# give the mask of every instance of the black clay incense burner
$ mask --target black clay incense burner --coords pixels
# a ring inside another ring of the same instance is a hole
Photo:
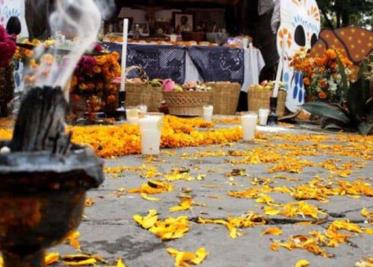
[[[79,226],[83,214],[86,191],[92,188],[97,188],[103,181],[103,161],[97,158],[91,150],[71,143],[71,135],[66,132],[65,121],[68,105],[60,88],[43,87],[30,89],[23,99],[14,130],[13,139],[9,142],[0,143],[1,150],[0,159],[0,249],[3,255],[5,267],[44,267],[44,253],[46,249],[61,242],[73,231]]]

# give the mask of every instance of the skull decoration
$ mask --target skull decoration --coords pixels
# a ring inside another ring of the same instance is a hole
[[[277,44],[279,53],[283,61],[283,80],[286,86],[287,92],[287,100],[286,105],[289,110],[295,113],[304,102],[305,96],[305,91],[303,83],[303,73],[295,72],[290,65],[290,62],[293,56],[302,48],[309,49],[317,42],[320,29],[320,13],[317,4],[315,0],[281,0],[281,23],[277,35]]]

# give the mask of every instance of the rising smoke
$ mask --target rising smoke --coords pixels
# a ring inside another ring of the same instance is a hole
[[[50,86],[54,87],[59,86],[64,88],[70,79],[74,71],[77,64],[84,53],[92,49],[97,39],[103,17],[108,17],[115,7],[114,0],[57,0],[55,4],[56,9],[51,15],[49,20],[52,36],[61,33],[71,40],[73,40],[72,45],[68,54],[62,56],[57,50],[46,50],[43,46],[37,47],[34,51],[34,59],[40,62],[39,68],[29,68],[26,74],[35,76],[34,86]],[[46,57],[46,53],[50,53],[54,55],[53,57]]]

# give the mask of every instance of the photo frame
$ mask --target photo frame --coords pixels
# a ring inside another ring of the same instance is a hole
[[[125,18],[128,19],[129,23],[129,32],[133,26],[134,18],[132,17],[127,17],[123,18],[117,19],[117,26],[116,24],[118,32],[122,32],[123,30],[123,23],[124,23],[123,21]]]
[[[141,35],[149,35],[150,32],[149,25],[148,23],[133,23],[131,28],[130,29],[130,30],[132,33],[136,31],[136,27],[138,27],[138,29]]]
[[[193,32],[194,30],[194,15],[193,13],[183,12],[174,12],[173,15],[173,24],[175,31],[175,32],[179,33],[184,32]]]

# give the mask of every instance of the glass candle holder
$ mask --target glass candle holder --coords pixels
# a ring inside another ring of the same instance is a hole
[[[242,114],[241,117],[241,121],[243,132],[243,140],[246,141],[251,141],[255,139],[256,127],[258,119],[258,115],[255,113],[248,113],[246,114]]]

